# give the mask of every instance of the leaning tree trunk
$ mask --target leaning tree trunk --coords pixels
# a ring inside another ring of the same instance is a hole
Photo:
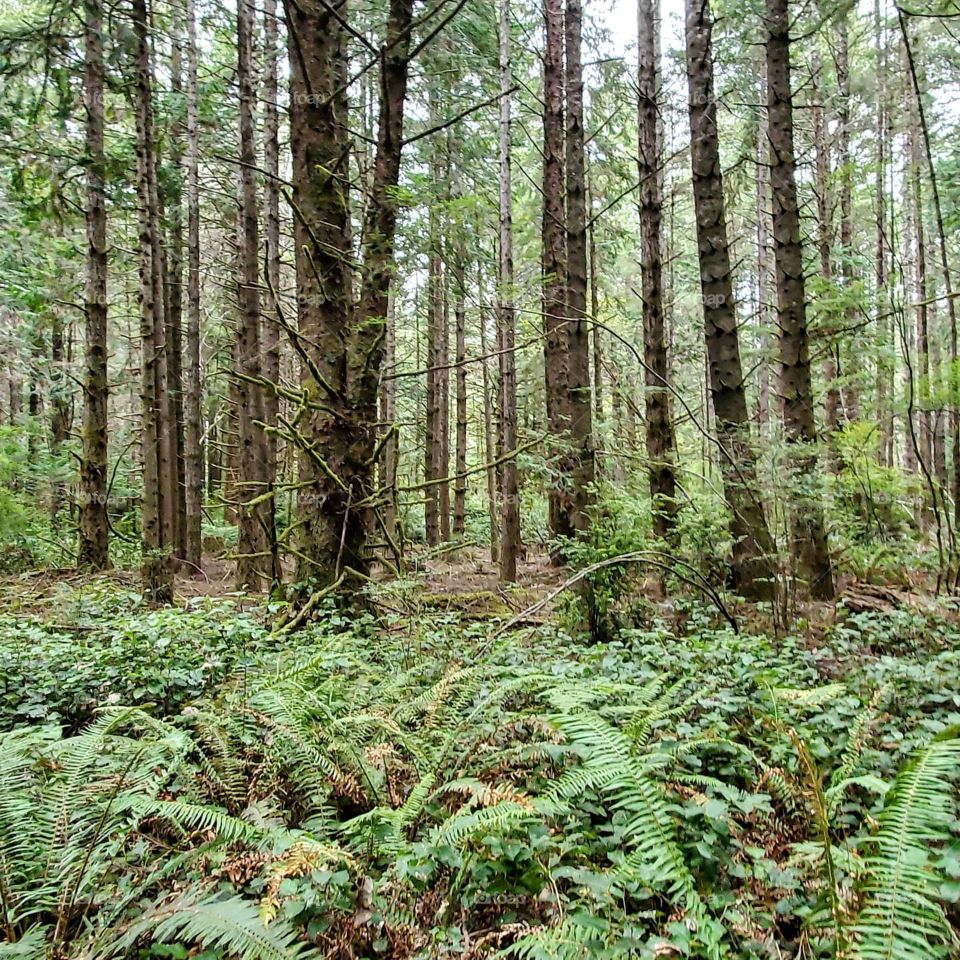
[[[712,19],[705,0],[686,0],[686,40],[692,173],[709,380],[721,457],[720,462],[726,500],[731,513],[730,528],[733,545],[731,568],[733,585],[742,595],[758,599],[770,599],[776,590],[772,544],[757,491],[755,459],[749,432],[749,419],[740,352],[725,215],[711,49]]]
[[[562,473],[563,451],[569,426],[567,331],[565,296],[566,270],[564,132],[564,20],[562,0],[545,0],[544,13],[545,25],[543,134],[544,138],[542,236],[542,303],[544,334],[544,362],[547,423],[550,436],[551,479],[548,491],[549,528],[554,538],[572,536],[572,504],[567,479]]]
[[[505,458],[502,469],[500,580],[507,583],[516,581],[520,536],[517,465],[516,461],[517,433],[515,335],[515,318],[513,284],[512,186],[511,173],[511,100],[512,74],[509,0],[501,0],[499,30],[500,108],[499,137],[499,250],[497,327],[500,368],[500,391],[501,445]]]
[[[184,363],[184,472],[185,502],[184,561],[195,572],[200,572],[202,561],[202,542],[201,538],[204,477],[202,436],[200,349],[200,232],[199,150],[196,17],[194,0],[187,0],[187,80],[186,84],[187,110],[186,130],[187,138],[186,181],[187,195],[187,318]]]
[[[595,465],[592,431],[592,402],[590,392],[589,328],[587,318],[587,252],[585,186],[585,150],[583,116],[583,85],[581,52],[582,0],[567,0],[565,16],[566,166],[566,300],[568,369],[568,396],[572,453],[571,475],[573,492],[573,527],[579,534],[588,530],[590,523],[589,510],[594,500]]]
[[[659,97],[660,87],[656,34],[659,25],[655,18],[653,0],[638,1],[638,103],[641,258],[644,340],[646,447],[649,464],[649,484],[654,535],[668,542],[674,540],[677,511],[675,470],[676,448],[669,401],[667,352],[664,323],[662,276],[662,182],[661,171],[662,153]]]
[[[106,212],[104,187],[105,169],[104,144],[104,71],[102,38],[103,22],[100,0],[85,0],[85,80],[87,185],[86,224],[88,245],[86,262],[84,411],[80,471],[80,506],[78,568],[102,571],[109,566],[109,551],[107,509],[108,479],[107,259]]]
[[[835,592],[821,501],[815,480],[818,466],[808,331],[806,317],[805,284],[795,172],[792,95],[790,73],[788,0],[766,0],[768,104],[771,179],[773,203],[773,230],[778,319],[780,328],[780,383],[786,439],[794,446],[796,475],[805,492],[795,507],[792,523],[793,551],[798,574],[808,581],[811,594],[818,599],[831,599]]]

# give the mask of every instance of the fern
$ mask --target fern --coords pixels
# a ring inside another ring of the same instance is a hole
[[[625,816],[624,839],[632,848],[612,873],[619,883],[639,882],[659,890],[673,902],[678,902],[699,930],[714,930],[716,926],[700,896],[676,839],[666,797],[661,785],[651,778],[651,769],[658,764],[634,752],[635,744],[627,734],[611,725],[594,711],[581,709],[554,715],[553,722],[565,734],[582,757],[582,766],[565,774],[541,799],[537,806],[545,813],[554,815],[570,809],[569,802],[587,789],[597,790],[610,806],[611,812]],[[707,935],[711,956],[719,956],[719,933]],[[557,699],[563,704],[589,702],[578,696],[569,697],[565,690]],[[654,710],[662,709],[654,700]]]
[[[143,937],[160,943],[178,940],[198,943],[208,949],[220,949],[238,960],[290,960],[305,953],[308,945],[297,942],[298,931],[282,921],[275,921],[269,926],[265,925],[255,905],[239,897],[223,898],[211,897],[203,898],[188,895],[150,908],[102,953],[93,956],[114,956],[129,950]]]
[[[939,877],[931,861],[931,849],[949,840],[954,811],[954,793],[945,785],[955,780],[960,770],[960,738],[952,737],[935,741],[917,751],[896,778],[888,794],[876,833],[865,841],[870,851],[866,859],[865,877],[861,889],[864,900],[853,928],[855,960],[927,960],[936,953],[935,943],[948,944],[955,939],[938,898]]]

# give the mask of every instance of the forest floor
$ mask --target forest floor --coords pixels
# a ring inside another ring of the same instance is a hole
[[[211,960],[233,953],[255,960],[284,960],[296,944],[330,960],[462,957],[695,958],[828,957],[843,943],[885,944],[891,957],[945,957],[960,898],[960,851],[953,780],[960,774],[960,628],[956,605],[912,587],[845,582],[843,603],[801,606],[790,623],[774,632],[768,611],[730,600],[738,632],[702,597],[670,593],[633,571],[614,610],[611,642],[595,644],[578,634],[577,597],[557,591],[568,575],[539,554],[524,559],[519,585],[503,592],[486,554],[470,549],[438,558],[414,555],[405,578],[375,590],[371,612],[353,617],[330,607],[296,633],[275,632],[276,602],[235,592],[227,566],[211,558],[202,578],[178,577],[176,606],[160,610],[141,604],[136,573],[118,570],[94,578],[53,570],[0,581],[0,762],[26,773],[0,784],[0,828],[5,809],[19,810],[17,832],[0,835],[0,879],[52,925],[76,888],[89,890],[82,923],[62,920],[77,942],[63,956],[84,955],[91,943],[140,944],[140,957],[184,960],[205,945]],[[18,831],[43,846],[48,821],[73,823],[77,840],[25,855]],[[895,811],[906,784],[927,807]],[[883,849],[910,849],[906,865],[884,861]],[[239,941],[265,918],[273,920],[246,949]],[[162,924],[179,910],[196,922]],[[156,936],[179,947],[144,948]],[[212,928],[197,921],[198,902]]]

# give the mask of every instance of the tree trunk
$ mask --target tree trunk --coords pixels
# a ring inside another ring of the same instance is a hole
[[[481,363],[483,396],[483,423],[484,455],[487,466],[486,472],[487,486],[488,516],[490,531],[489,541],[491,562],[498,565],[500,553],[499,521],[497,507],[497,470],[493,463],[496,457],[496,444],[494,439],[492,391],[491,378],[488,364],[489,340],[487,333],[487,319],[482,296],[482,275],[478,279],[478,287],[481,291],[481,305],[478,319],[482,359]]]
[[[497,321],[500,374],[499,388],[500,404],[501,447],[506,458],[502,466],[500,580],[504,583],[516,582],[517,576],[517,562],[520,546],[520,530],[516,455],[517,437],[515,334],[513,259],[511,156],[511,100],[512,74],[509,0],[501,0],[499,26],[500,116],[499,127],[499,252]]]
[[[549,530],[554,538],[572,536],[572,505],[568,481],[563,472],[564,451],[569,424],[569,402],[566,391],[568,372],[566,309],[565,300],[566,268],[564,139],[564,29],[563,0],[545,0],[544,105],[543,125],[544,141],[542,233],[542,262],[545,388],[547,421],[550,438],[548,453],[551,464],[551,477],[548,492]]]
[[[263,118],[264,188],[263,198],[265,282],[266,286],[263,299],[264,311],[261,320],[261,374],[268,385],[278,385],[280,378],[280,327],[278,321],[280,278],[279,147],[278,84],[278,26],[275,0],[266,0],[263,16],[264,56]],[[271,554],[271,579],[275,585],[283,579],[276,537],[276,494],[278,478],[278,444],[276,430],[278,425],[279,399],[277,391],[267,386],[263,392],[264,423],[268,426],[263,436],[266,482],[274,497],[264,503],[263,515],[267,526],[266,536]]]
[[[467,378],[466,355],[466,252],[463,240],[463,224],[456,224],[457,235],[454,254],[453,279],[455,302],[455,398],[456,420],[455,478],[453,533],[455,537],[463,538],[465,530],[467,483]]]
[[[298,515],[301,528],[299,579],[312,579],[324,587],[350,582],[346,597],[351,598],[369,570],[368,540],[373,521],[382,506],[376,486],[378,391],[384,357],[389,291],[394,270],[393,255],[413,0],[391,0],[380,78],[380,112],[373,180],[363,228],[363,254],[359,301],[353,303],[348,196],[348,119],[346,115],[346,33],[342,23],[345,3],[289,2],[285,3],[289,45],[297,281],[306,414],[290,435],[302,454]]]
[[[840,237],[841,251],[840,272],[845,299],[844,312],[845,328],[852,329],[856,323],[858,312],[854,297],[858,278],[854,265],[852,193],[852,176],[850,146],[851,104],[848,25],[846,8],[841,8],[838,14],[837,31],[836,66],[839,100],[838,123],[838,162],[840,185]],[[846,422],[853,423],[860,419],[859,389],[854,367],[850,375],[846,377],[841,389],[842,399]]]
[[[677,506],[675,473],[676,447],[669,400],[668,379],[669,374],[664,322],[662,275],[662,179],[661,174],[662,152],[659,96],[660,84],[656,37],[659,25],[655,18],[653,0],[638,0],[638,76],[639,180],[644,348],[646,438],[653,533],[658,538],[672,543],[675,538]]]
[[[300,449],[300,483],[297,509],[300,532],[298,580],[330,584],[340,579],[344,562],[352,566],[360,561],[357,556],[341,557],[340,539],[350,537],[351,547],[362,541],[353,507],[353,478],[347,474],[346,455],[354,441],[347,391],[347,351],[343,336],[352,319],[352,280],[350,270],[347,116],[342,115],[338,89],[346,75],[346,34],[338,18],[346,8],[342,1],[329,7],[318,0],[309,2],[285,0],[290,77],[290,124],[294,194],[294,227],[300,343],[304,352],[301,382],[309,407],[296,425],[302,435],[292,437]]]
[[[588,200],[588,209],[590,213],[588,232],[590,278],[590,312],[592,323],[591,348],[592,356],[592,380],[595,428],[599,437],[600,429],[604,416],[603,361],[602,334],[599,322],[600,309],[599,300],[599,279],[600,273],[599,260],[596,243],[596,228],[592,200]],[[598,446],[603,444],[598,438]]]
[[[715,415],[725,498],[731,513],[730,530],[733,542],[731,569],[734,588],[749,598],[770,599],[775,591],[773,547],[757,490],[755,459],[749,433],[749,419],[742,368],[727,235],[714,89],[711,42],[712,22],[709,8],[703,0],[686,0],[686,32],[691,158],[709,381]]]
[[[86,0],[84,38],[85,46],[86,170],[87,190],[86,217],[87,247],[85,301],[85,359],[82,452],[80,467],[80,502],[78,568],[97,571],[110,567],[107,510],[108,478],[107,257],[107,223],[105,199],[104,110],[103,16],[100,0]]]
[[[585,152],[583,114],[583,84],[581,54],[582,0],[567,0],[565,17],[566,167],[566,230],[567,250],[566,273],[566,301],[568,365],[568,397],[573,460],[571,472],[573,490],[572,527],[578,534],[587,531],[590,525],[589,510],[594,500],[595,467],[592,431],[592,402],[590,392],[589,330],[586,307],[587,287],[587,251],[585,185]]]
[[[200,282],[200,232],[199,147],[197,72],[198,65],[195,0],[186,0],[187,40],[187,275],[187,321],[184,364],[184,477],[185,499],[184,561],[196,574],[202,571],[202,542],[201,538],[204,477],[202,441],[200,330],[201,315]]]
[[[758,393],[759,419],[762,436],[772,419],[771,413],[770,382],[771,378],[770,349],[771,330],[770,313],[772,279],[770,264],[770,214],[768,148],[768,131],[766,107],[766,62],[761,50],[759,113],[757,145],[757,187],[756,208],[757,230],[757,272],[758,322],[760,346],[759,386]]]
[[[813,67],[812,88],[812,113],[815,156],[814,190],[816,199],[817,221],[817,246],[819,255],[821,279],[829,290],[827,302],[831,302],[835,294],[833,287],[833,267],[831,254],[832,232],[832,208],[829,194],[830,160],[828,152],[823,106],[821,100],[824,94],[821,75],[822,67],[819,56],[815,56]],[[822,372],[825,385],[824,412],[826,441],[831,445],[840,426],[841,395],[837,380],[838,370],[833,311],[831,311],[822,325],[821,334],[824,340]],[[832,458],[832,466],[838,467],[836,456]]]
[[[888,467],[893,466],[893,404],[893,352],[892,321],[885,316],[889,311],[887,284],[886,196],[885,187],[888,151],[889,127],[889,115],[886,93],[886,45],[879,0],[874,1],[874,25],[877,67],[876,72],[876,142],[874,200],[875,208],[875,320],[877,327],[876,413],[880,426],[881,439],[878,459],[881,464]]]
[[[164,456],[162,431],[165,425],[163,410],[165,393],[163,308],[159,258],[158,216],[152,97],[152,73],[148,32],[148,18],[145,0],[132,0],[132,14],[136,41],[135,54],[135,107],[140,291],[141,381],[143,487],[142,516],[143,560],[142,572],[144,592],[155,603],[169,603],[173,597],[173,567],[170,554],[173,545],[169,537],[173,525],[165,518],[170,506],[169,459]]]
[[[168,191],[169,225],[166,248],[168,267],[166,294],[168,304],[166,341],[169,415],[172,467],[175,478],[173,510],[175,538],[175,557],[182,559],[186,549],[185,461],[184,457],[185,435],[183,381],[182,315],[183,311],[183,221],[182,212],[184,140],[182,57],[182,25],[177,10],[171,19],[171,53],[170,66],[171,92],[174,96],[173,114],[169,127],[170,171]]]
[[[916,109],[923,141],[937,230],[938,250],[949,323],[951,360],[950,388],[952,460],[953,475],[951,492],[954,503],[954,525],[960,525],[960,385],[957,372],[958,362],[958,330],[956,304],[950,268],[938,182],[934,165],[921,87],[914,59],[906,22],[902,11],[898,6],[897,13],[913,89]]]
[[[71,403],[66,381],[66,364],[63,317],[55,307],[51,317],[51,338],[49,390],[51,412],[50,435],[50,450],[54,459],[59,459],[63,451],[63,446],[69,436],[71,421]],[[51,525],[56,526],[64,495],[63,482],[56,476],[52,482],[51,490],[50,511]]]
[[[442,392],[441,381],[443,310],[443,279],[442,242],[439,201],[441,178],[436,144],[432,146],[430,162],[433,197],[429,211],[429,250],[427,300],[427,347],[425,444],[424,451],[424,480],[430,484],[425,490],[425,538],[428,546],[437,546],[441,540],[441,478],[446,475],[442,468]],[[432,123],[439,123],[439,113],[435,93],[430,94],[430,114]]]
[[[359,491],[371,504],[362,510],[352,551],[366,572],[365,539],[375,516],[379,515],[384,495],[374,487],[377,394],[391,315],[390,292],[394,279],[394,250],[397,210],[396,188],[399,180],[414,0],[390,0],[384,57],[381,62],[378,132],[373,174],[363,233],[363,274],[356,321],[356,334],[351,343],[351,400],[355,421],[354,433],[360,441],[352,454],[359,480]],[[398,452],[395,439],[391,462],[387,460],[391,485],[395,484]],[[387,492],[393,510],[392,489]]]
[[[266,561],[270,554],[265,505],[273,500],[262,501],[263,494],[269,493],[266,474],[266,451],[262,428],[264,412],[260,357],[259,223],[255,168],[256,164],[252,50],[253,10],[251,0],[239,0],[237,14],[240,156],[239,280],[238,295],[240,314],[237,325],[237,398],[239,457],[239,476],[236,487],[238,522],[238,542],[236,580],[238,589],[259,590],[265,580],[270,581],[271,565]]]
[[[396,491],[398,459],[396,371],[396,332],[395,293],[392,287],[388,296],[387,319],[385,337],[384,378],[381,389],[381,422],[385,431],[389,431],[384,442],[381,486],[384,502],[384,528],[388,542],[395,542],[397,533],[397,495]]]
[[[773,201],[773,231],[781,362],[780,379],[785,432],[788,442],[794,445],[796,473],[808,493],[799,500],[793,515],[793,549],[798,575],[808,581],[811,594],[818,599],[831,599],[835,593],[822,506],[814,483],[817,469],[816,435],[811,378],[803,264],[796,185],[790,72],[788,0],[766,0],[768,103],[771,178]]]
[[[914,114],[911,118],[911,130],[909,134],[908,187],[910,194],[908,207],[913,246],[912,256],[914,289],[913,293],[917,304],[915,314],[917,350],[915,360],[916,369],[919,433],[918,459],[923,462],[925,472],[932,467],[932,431],[930,409],[930,377],[928,324],[926,243],[923,216],[923,199],[921,183],[921,150],[920,137]]]

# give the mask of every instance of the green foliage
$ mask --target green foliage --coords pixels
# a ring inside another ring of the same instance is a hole
[[[948,788],[960,772],[960,740],[953,736],[939,739],[917,751],[893,783],[879,818],[879,829],[864,842],[868,849],[861,891],[864,900],[853,929],[857,941],[852,955],[859,960],[925,960],[937,956],[947,956],[949,950],[938,945],[956,946],[956,937],[945,915],[942,903],[942,888],[947,879],[942,851],[945,844],[952,844],[952,856],[946,863],[954,863],[957,852],[954,831],[956,820],[955,798]]]
[[[132,611],[122,589],[88,588],[56,597],[58,615],[126,639],[130,673],[158,639],[180,631],[219,664],[194,685],[169,694],[167,719],[155,708],[109,707],[71,737],[44,721],[7,732],[0,743],[0,873],[9,930],[0,952],[7,957],[143,955],[181,959],[193,953],[274,960],[316,947],[320,955],[475,956],[757,958],[772,955],[947,956],[956,883],[955,823],[960,663],[952,614],[848,615],[811,645],[804,637],[735,633],[701,603],[677,599],[670,621],[642,619],[604,645],[581,646],[551,628],[490,639],[489,628],[419,609],[415,622],[351,623],[336,612],[282,643],[224,601],[175,612]],[[114,662],[107,656],[90,668],[88,690],[115,690]],[[47,629],[36,615],[20,645],[42,646]],[[236,646],[230,656],[219,645],[220,632]]]
[[[0,731],[18,723],[54,722],[75,730],[89,719],[100,704],[150,705],[161,715],[173,714],[223,680],[269,641],[266,631],[248,616],[239,614],[232,603],[224,601],[191,609],[135,610],[140,601],[132,594],[120,594],[125,612],[95,596],[80,603],[79,609],[50,623],[19,616],[1,616],[0,624]]]
[[[185,872],[186,865],[198,863],[201,856],[239,835],[215,809],[201,819],[177,805],[155,800],[185,768],[191,743],[186,735],[133,708],[108,710],[81,733],[64,739],[53,726],[18,730],[0,737],[0,924],[7,943],[0,947],[3,956],[40,959],[52,952],[57,956],[107,957],[127,952],[141,940],[165,941],[177,937],[248,960],[285,960],[299,952],[290,947],[298,931],[280,922],[267,929],[250,902],[209,891],[196,872]],[[179,852],[151,831],[143,818],[149,813],[188,835],[200,820],[216,840],[187,846]],[[171,897],[168,888],[187,882],[189,889]],[[244,832],[251,837],[264,833],[249,825]]]

